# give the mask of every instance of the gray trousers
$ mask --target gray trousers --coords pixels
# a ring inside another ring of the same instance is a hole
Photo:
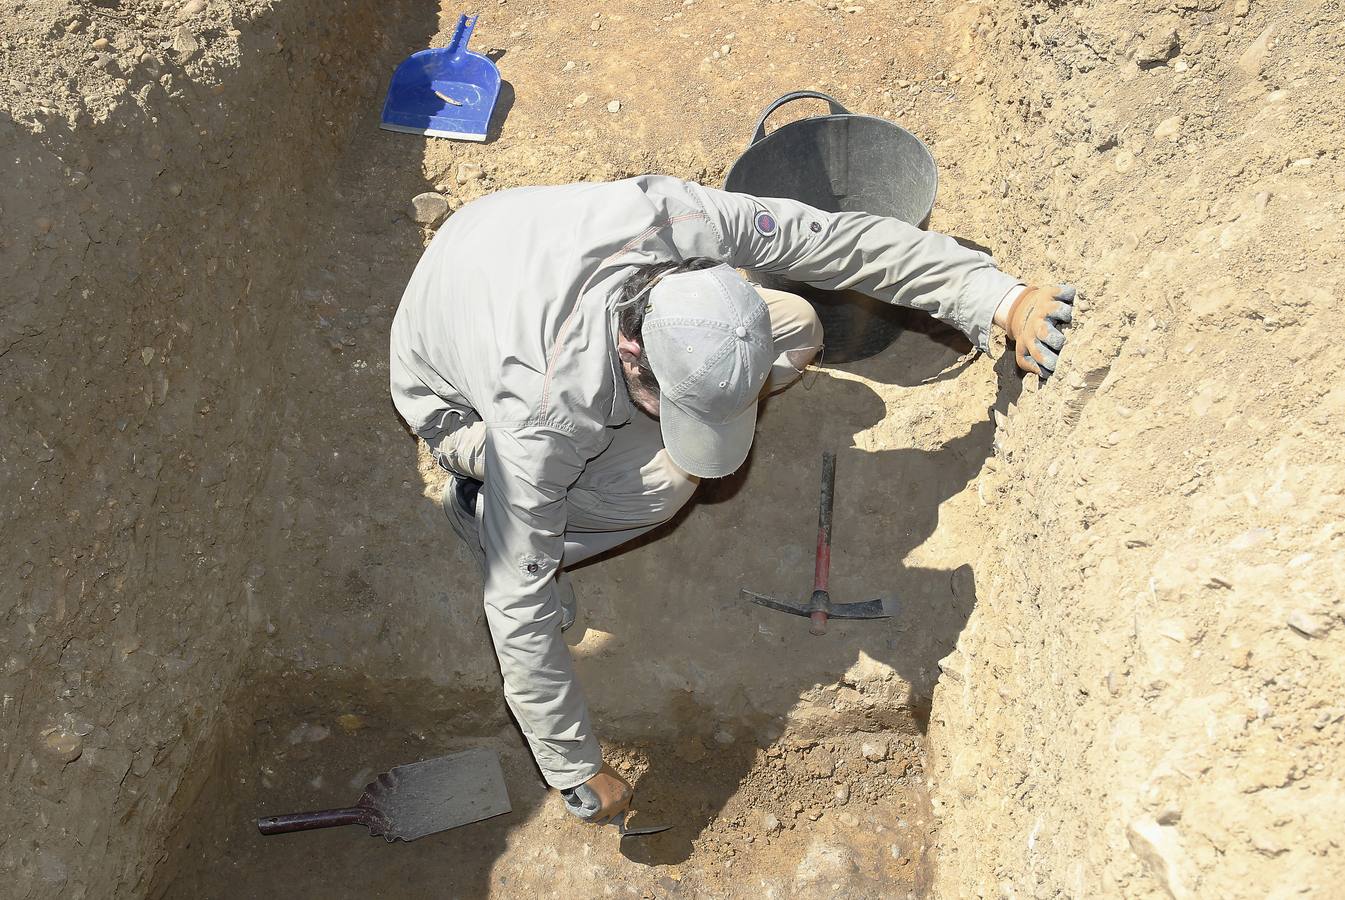
[[[564,567],[569,567],[623,544],[672,518],[694,493],[699,480],[676,467],[664,449],[659,422],[636,409],[631,422],[613,430],[613,440],[607,449],[590,461],[569,492]],[[756,287],[767,304],[777,356],[764,392],[775,392],[797,379],[803,368],[822,346],[822,328],[812,307],[796,294]],[[454,473],[484,481],[486,426],[482,421],[466,420],[437,438],[432,449],[443,464]]]

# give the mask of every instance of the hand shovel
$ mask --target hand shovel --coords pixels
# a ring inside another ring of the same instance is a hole
[[[627,811],[619,814],[606,824],[616,824],[620,838],[641,836],[660,833],[671,829],[673,825],[657,825],[631,826],[627,824]]]
[[[451,755],[396,767],[369,783],[355,806],[351,807],[258,818],[257,826],[263,836],[352,824],[368,826],[371,836],[383,835],[388,842],[399,839],[409,841],[434,833],[510,812],[511,808],[497,752],[482,748],[476,748]]]
[[[584,783],[574,788],[562,790],[561,795],[568,810],[578,817],[586,821],[593,822],[601,806],[597,794]],[[628,815],[633,815],[633,811],[627,810],[605,821],[597,823],[604,826],[610,824],[615,825],[621,838],[634,837],[660,833],[671,829],[673,825],[655,825],[631,826],[627,824]]]

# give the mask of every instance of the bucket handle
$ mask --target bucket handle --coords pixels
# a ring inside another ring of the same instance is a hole
[[[764,110],[757,122],[751,139],[748,144],[749,148],[766,136],[766,121],[771,114],[781,107],[793,101],[806,98],[823,100],[829,103],[832,115],[847,115],[851,112],[834,98],[821,92],[806,90],[790,92],[778,98]]]

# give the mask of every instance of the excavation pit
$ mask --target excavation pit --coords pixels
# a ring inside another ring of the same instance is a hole
[[[475,570],[437,506],[443,477],[398,422],[387,397],[387,333],[398,297],[432,229],[417,221],[411,198],[435,190],[451,210],[497,189],[656,172],[717,184],[756,115],[717,102],[689,136],[681,113],[637,111],[636,99],[661,97],[667,79],[639,55],[599,55],[541,8],[517,4],[482,18],[476,40],[501,49],[504,76],[529,87],[500,108],[506,124],[486,145],[430,142],[376,128],[386,77],[410,51],[447,41],[457,14],[431,3],[350,4],[313,26],[308,5],[275,2],[226,20],[210,5],[184,26],[201,45],[162,79],[94,82],[103,120],[23,136],[25,191],[13,214],[42,192],[80,191],[38,237],[32,259],[89,248],[87,269],[34,268],[32,332],[5,359],[31,382],[17,402],[37,421],[83,396],[95,376],[106,385],[95,423],[56,442],[60,453],[96,461],[91,483],[63,498],[58,481],[32,475],[31,514],[62,507],[79,535],[36,533],[31,558],[56,559],[80,592],[27,593],[23,677],[60,683],[64,695],[22,702],[27,817],[43,815],[80,847],[106,847],[106,858],[75,854],[59,841],[9,844],[20,883],[94,895],[212,896],[331,895],[356,885],[370,895],[443,895],[590,894],[594,883],[739,896],[828,894],[837,883],[855,897],[921,893],[932,871],[921,737],[939,667],[975,603],[971,545],[929,542],[940,521],[969,522],[970,508],[949,506],[991,451],[987,409],[1001,397],[989,367],[967,380],[965,340],[914,315],[887,353],[843,369],[828,366],[764,405],[755,455],[736,477],[705,486],[692,508],[627,551],[576,571],[581,623],[568,637],[600,738],[637,784],[638,809],[678,827],[637,844],[573,821],[544,786],[504,708]],[[352,803],[367,773],[480,744],[503,754],[515,812],[404,846],[370,838],[357,828],[263,839],[252,824],[257,815]],[[897,596],[908,613],[879,623],[835,623],[824,640],[809,636],[806,622],[742,602],[741,587],[788,597],[805,590],[812,568],[820,446],[839,452],[832,590],[837,597]],[[623,87],[622,115],[571,100],[557,52],[583,60]],[[99,364],[54,385],[35,334],[87,344]],[[766,101],[812,72],[800,61],[754,73],[750,88]],[[824,13],[789,7],[770,42]],[[544,33],[545,57],[510,42],[522,24]],[[605,40],[638,40],[639,22],[612,18]],[[91,23],[130,47],[133,27],[111,18]],[[284,81],[289,112],[255,102]],[[51,448],[38,438],[22,457],[41,467]],[[724,31],[741,11],[721,10]]]
[[[461,10],[432,2],[27,0],[0,8],[0,150],[9,178],[0,190],[0,470],[8,501],[0,531],[11,556],[0,573],[0,756],[9,786],[0,855],[8,892],[22,898],[367,894],[591,895],[594,884],[637,895],[901,895],[1127,896],[1311,894],[1345,881],[1331,813],[1340,806],[1340,569],[1341,267],[1330,243],[1340,211],[1339,47],[1323,4],[1181,3],[1158,12],[1116,2],[868,4],[724,1],[603,8],[513,0],[484,9],[474,43],[494,56],[507,83],[488,143],[428,142],[376,128],[388,75],[412,51],[445,44]],[[933,228],[987,249],[1024,279],[1074,281],[1081,297],[1059,373],[1045,386],[915,320],[877,357],[820,371],[766,404],[750,464],[631,550],[576,572],[582,617],[570,643],[599,737],[637,779],[638,806],[679,829],[623,851],[614,834],[581,826],[546,791],[504,709],[474,568],[437,508],[440,475],[397,421],[387,395],[387,336],[396,301],[440,215],[508,187],[663,173],[718,185],[767,102],[809,86],[919,134],[941,165]],[[479,743],[504,755],[515,813],[416,843],[387,845],[356,830],[262,839],[251,824],[259,813],[351,802],[361,773]],[[806,622],[742,604],[739,589],[799,598],[812,568],[818,457],[838,452],[833,595],[900,599],[902,616],[808,636]],[[887,740],[890,758],[868,759],[862,744]]]
[[[187,783],[192,786],[151,897],[261,897],[282,889],[292,897],[370,896],[423,897],[591,896],[610,884],[637,897],[677,889],[692,897],[829,896],[884,897],[920,895],[928,877],[929,819],[918,734],[885,731],[853,732],[829,738],[768,737],[779,725],[717,720],[687,709],[688,727],[675,735],[616,737],[604,745],[606,758],[639,784],[640,819],[676,824],[669,833],[621,840],[612,828],[580,827],[543,786],[521,738],[495,697],[357,682],[332,683],[316,672],[259,679],[231,704],[232,717]],[[487,747],[500,752],[514,808],[511,813],[404,844],[388,844],[358,826],[263,838],[253,822],[260,815],[352,803],[372,775],[396,764],[469,747]]]

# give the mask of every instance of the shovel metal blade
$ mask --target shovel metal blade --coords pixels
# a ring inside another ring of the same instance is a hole
[[[382,835],[390,842],[398,839],[409,841],[437,832],[509,812],[511,808],[497,752],[476,748],[451,755],[396,767],[369,784],[355,806],[263,817],[255,821],[259,830],[265,836],[354,824],[368,826],[371,835]]]
[[[379,815],[370,822],[370,835],[383,835],[388,841],[399,840],[410,841],[434,833],[510,812],[511,808],[497,752],[483,748],[473,748],[459,753],[396,767],[367,785],[358,805],[376,811]]]

